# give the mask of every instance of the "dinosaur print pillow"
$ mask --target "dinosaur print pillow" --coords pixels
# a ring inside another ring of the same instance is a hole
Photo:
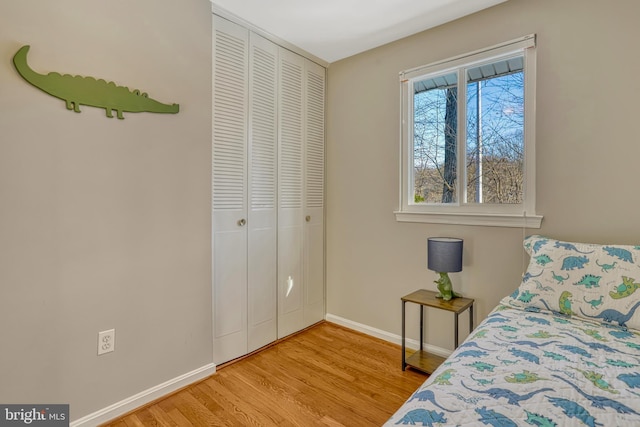
[[[504,299],[502,303],[532,311],[547,310],[560,315],[573,316],[626,328],[640,329],[640,246],[610,245],[565,242],[537,235],[526,237],[523,243],[524,248],[530,256],[530,262],[519,287],[514,293]]]

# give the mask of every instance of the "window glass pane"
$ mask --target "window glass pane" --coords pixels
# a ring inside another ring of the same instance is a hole
[[[466,203],[505,204],[521,204],[523,200],[524,128],[524,82],[523,61],[521,56],[473,68],[467,71],[467,130],[466,153],[467,190]]]
[[[415,203],[457,203],[456,185],[457,177],[456,171],[457,153],[456,145],[457,125],[457,73],[452,73],[447,75],[430,78],[414,82],[413,89],[414,113],[414,145],[413,168],[414,198]]]

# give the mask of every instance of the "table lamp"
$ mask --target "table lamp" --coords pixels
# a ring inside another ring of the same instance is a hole
[[[446,237],[429,237],[427,243],[428,269],[437,272],[440,276],[438,280],[434,281],[437,285],[439,293],[435,296],[447,301],[460,296],[453,291],[451,281],[448,275],[449,272],[458,272],[462,271],[462,259],[463,241],[462,239]]]

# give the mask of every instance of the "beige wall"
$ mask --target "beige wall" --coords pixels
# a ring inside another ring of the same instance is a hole
[[[0,403],[70,403],[73,420],[212,362],[210,212],[211,80],[211,17],[209,0],[115,0],[107,1],[65,0],[2,0],[0,8]],[[21,45],[30,44],[29,62],[34,69],[44,73],[52,71],[106,78],[147,92],[158,101],[180,103],[180,114],[125,113],[125,120],[107,119],[104,110],[85,106],[80,114],[65,110],[64,102],[34,88],[19,77],[10,59]],[[116,352],[98,357],[96,353],[98,331],[116,328]]]
[[[0,402],[70,402],[73,420],[211,362],[210,187],[211,14],[208,0],[152,0],[93,2],[82,0],[2,0],[0,10]],[[526,262],[521,249],[522,235],[538,232],[565,239],[640,243],[636,220],[640,202],[636,201],[635,165],[640,154],[634,131],[639,89],[640,57],[635,56],[640,4],[633,0],[610,2],[575,0],[512,0],[497,7],[331,65],[328,72],[327,163],[327,313],[399,335],[401,296],[419,287],[433,288],[434,273],[426,271],[426,237],[436,234],[465,238],[464,272],[451,275],[458,290],[477,298],[478,320],[517,285]],[[538,211],[546,216],[541,230],[397,223],[393,214],[398,202],[398,71],[509,40],[530,33],[538,34],[537,141]],[[26,43],[31,44],[30,65],[40,72],[57,71],[105,78],[148,91],[157,100],[181,103],[179,115],[125,114],[126,120],[107,119],[103,110],[85,106],[81,115],[65,110],[63,102],[41,92],[21,80],[11,65],[11,56]],[[442,347],[452,347],[450,317],[429,312],[429,342]],[[117,330],[116,353],[96,357],[97,332],[111,327]]]
[[[477,299],[477,320],[483,319],[499,300],[517,286],[528,259],[523,258],[521,242],[524,234],[543,233],[557,238],[601,242],[640,243],[637,167],[640,151],[637,134],[640,61],[636,46],[640,36],[640,3],[635,0],[598,1],[594,0],[511,0],[493,8],[385,46],[332,64],[328,72],[327,163],[327,313],[398,335],[401,329],[400,296],[422,287],[434,289],[435,273],[426,269],[426,237],[448,235],[464,238],[464,272],[452,274],[455,288]],[[399,71],[486,47],[532,33],[537,34],[537,212],[545,216],[541,230],[397,223],[392,212],[398,207],[399,165]],[[441,347],[452,348],[451,316],[429,314],[428,341]]]

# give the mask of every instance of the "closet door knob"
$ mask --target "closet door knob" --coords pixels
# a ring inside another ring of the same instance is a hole
[[[244,226],[246,224],[246,220],[244,218],[239,220],[238,220],[237,224],[240,226]]]
[[[306,222],[310,222],[311,218],[310,214],[309,216],[308,214],[305,218]]]

